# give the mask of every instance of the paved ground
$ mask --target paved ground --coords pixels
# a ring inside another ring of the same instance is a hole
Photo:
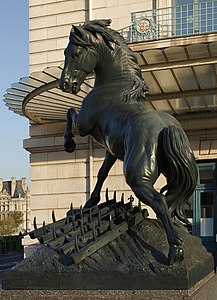
[[[207,284],[202,288],[198,290],[195,294],[196,295],[193,295],[191,299],[194,300],[216,300],[217,298],[217,274],[215,274],[213,278],[211,278]]]
[[[3,272],[11,268],[16,264],[22,261],[23,259],[23,253],[21,252],[11,252],[11,253],[4,255],[0,255],[0,290],[1,288],[1,280]]]

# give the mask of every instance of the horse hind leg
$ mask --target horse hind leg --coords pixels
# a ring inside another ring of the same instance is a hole
[[[101,167],[98,172],[96,185],[95,186],[93,191],[91,194],[90,198],[86,203],[84,207],[85,208],[89,208],[94,206],[98,204],[100,200],[100,195],[103,184],[107,177],[110,170],[116,161],[118,159],[115,157],[107,151],[106,152],[105,158]]]
[[[163,225],[167,234],[167,236],[168,242],[170,246],[168,255],[170,264],[173,265],[178,263],[182,261],[184,257],[182,246],[183,241],[176,230],[172,221],[170,215],[167,205],[165,196],[159,193],[154,200],[155,200],[154,209],[156,213],[157,217],[159,217],[162,222]]]
[[[167,239],[169,244],[169,252],[168,256],[170,265],[176,264],[183,260],[184,256],[182,246],[183,241],[182,240],[175,228],[170,217],[170,216],[166,202],[165,196],[157,192],[153,187],[152,183],[147,180],[144,180],[144,178],[137,178],[130,176],[126,175],[126,180],[135,194],[138,199],[145,204],[150,206],[153,209],[157,216],[161,221],[163,225],[167,235]]]

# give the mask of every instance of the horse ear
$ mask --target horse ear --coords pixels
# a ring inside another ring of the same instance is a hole
[[[112,21],[111,19],[95,19],[97,20],[92,20],[88,22],[94,25],[103,26],[101,27],[106,27],[110,26],[110,25]]]
[[[77,36],[78,36],[83,39],[84,37],[84,33],[82,29],[81,28],[74,25],[72,25],[73,30]]]
[[[105,25],[107,26],[111,26],[110,25],[112,21],[111,19],[106,19],[105,21]]]

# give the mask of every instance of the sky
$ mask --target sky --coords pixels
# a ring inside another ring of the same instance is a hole
[[[23,140],[29,138],[29,123],[26,118],[16,114],[8,109],[3,101],[6,89],[10,88],[12,83],[18,82],[21,77],[29,76],[29,33],[28,0],[0,0],[0,133],[0,177],[4,180],[10,180],[13,176],[19,179],[26,176],[29,186],[29,153],[23,147]]]

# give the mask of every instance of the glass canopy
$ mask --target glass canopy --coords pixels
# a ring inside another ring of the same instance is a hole
[[[212,112],[217,110],[217,43],[214,38],[209,41],[197,43],[190,43],[171,46],[160,46],[159,42],[156,47],[148,48],[147,43],[139,43],[130,45],[136,56],[146,83],[149,87],[149,91],[150,95],[146,101],[150,102],[152,109],[164,111],[174,115],[179,115],[197,112]],[[55,67],[48,67],[44,70],[40,72],[34,72],[28,77],[20,78],[19,82],[13,84],[6,92],[4,99],[6,106],[16,113],[26,117],[32,121],[39,124],[61,120],[65,120],[68,108],[73,107],[79,110],[83,99],[93,87],[94,78],[91,74],[81,87],[81,91],[76,95],[64,93],[59,89],[58,84],[62,69],[62,65]]]

